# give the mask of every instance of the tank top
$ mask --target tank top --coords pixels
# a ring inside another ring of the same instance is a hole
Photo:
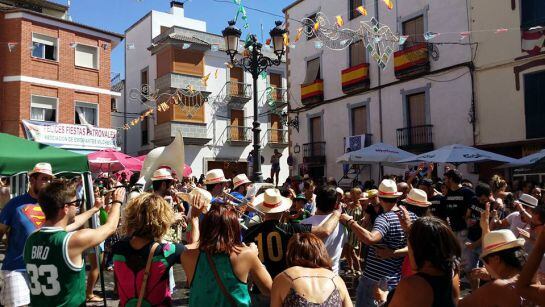
[[[82,264],[80,267],[73,264],[68,255],[68,242],[72,234],[59,227],[44,227],[30,235],[26,242],[24,252],[24,258],[26,265],[26,269],[29,275],[31,302],[33,306],[85,306],[85,292],[86,287],[85,270]]]
[[[195,272],[190,287],[189,306],[213,306],[217,307],[224,306],[231,306],[229,299],[223,293],[218,284],[213,271],[208,262],[205,252],[200,251]],[[237,306],[250,306],[251,301],[248,289],[247,284],[239,280],[232,268],[229,255],[225,254],[217,254],[211,256],[222,283],[229,292],[237,304]]]
[[[285,307],[311,307],[309,306],[318,307],[335,307],[342,306],[342,300],[337,286],[333,280],[335,276],[330,277],[326,276],[301,276],[294,278],[287,274],[288,273],[283,272],[283,274],[289,278],[293,282],[298,279],[303,278],[320,278],[329,279],[333,284],[335,288],[324,302],[318,304],[318,303],[309,302],[306,298],[297,293],[293,287],[290,290],[284,299],[282,306]]]
[[[455,306],[452,294],[452,278],[449,276],[434,276],[419,272],[414,275],[422,277],[429,285],[432,289],[433,293],[433,300],[432,307],[455,307]]]

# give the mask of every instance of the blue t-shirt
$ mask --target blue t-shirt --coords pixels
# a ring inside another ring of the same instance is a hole
[[[45,222],[45,217],[40,206],[37,204],[37,200],[33,198],[28,193],[12,199],[5,206],[0,213],[0,223],[9,226],[8,245],[4,261],[3,260],[2,270],[14,271],[18,270],[25,271],[25,264],[23,258],[23,253],[25,242],[32,232],[42,227]]]

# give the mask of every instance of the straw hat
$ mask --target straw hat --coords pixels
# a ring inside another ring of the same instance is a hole
[[[396,182],[390,179],[384,179],[381,183],[378,190],[378,196],[382,198],[397,198],[403,194],[403,193],[397,191],[397,186]]]
[[[361,201],[364,201],[369,199],[369,197],[367,192],[363,192],[361,195],[361,197],[357,200]]]
[[[378,194],[378,190],[376,189],[373,189],[369,190],[365,193],[367,193],[367,197],[370,198],[376,197]]]
[[[405,203],[419,207],[427,207],[431,205],[431,204],[432,203],[427,200],[427,194],[424,190],[414,188],[409,191],[409,192],[406,198],[401,201],[405,202]]]
[[[53,176],[52,168],[51,164],[44,162],[39,162],[41,163],[37,163],[34,167],[28,174],[29,176],[34,174],[39,173],[51,176]]]
[[[215,184],[219,183],[228,182],[229,180],[225,178],[225,176],[222,169],[213,169],[209,171],[208,171],[205,176],[204,184],[208,185],[209,184]]]
[[[283,212],[287,210],[291,207],[292,203],[290,199],[283,197],[278,189],[268,189],[263,193],[256,197],[253,203],[255,208],[260,211],[266,213],[276,213]]]
[[[344,192],[342,188],[338,187],[335,189],[337,194],[341,194],[342,197],[344,194]]]
[[[521,194],[521,195],[517,201],[518,202],[527,207],[532,208],[532,209],[537,207],[538,205],[538,199],[530,195],[526,194]]]
[[[516,238],[512,231],[507,229],[498,230],[492,231],[486,234],[483,238],[483,249],[481,254],[481,258],[493,253],[508,249],[519,247],[523,247],[525,242],[524,238]]]
[[[151,179],[152,183],[153,181],[166,180],[174,180],[173,175],[172,177],[172,172],[170,169],[164,168],[160,168],[155,171],[154,172]]]
[[[239,174],[233,178],[233,189],[235,189],[241,185],[244,184],[251,183],[251,181],[247,178],[246,174]]]

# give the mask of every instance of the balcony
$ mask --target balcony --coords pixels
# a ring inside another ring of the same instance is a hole
[[[228,103],[240,104],[244,104],[248,102],[252,97],[252,87],[250,84],[246,84],[242,82],[236,82],[228,81],[225,86],[225,90],[226,96],[225,98]]]
[[[321,165],[325,164],[325,148],[326,142],[314,142],[310,143],[303,144],[303,163],[313,165]]]
[[[368,89],[370,84],[369,77],[369,65],[367,62],[362,64],[358,65],[345,69],[341,71],[341,75],[342,89],[345,94],[349,94],[355,92]]]
[[[274,148],[284,148],[288,146],[288,130],[286,129],[273,129],[271,128],[267,130],[268,136],[268,143],[269,147]]]
[[[428,48],[426,43],[420,43],[405,49],[398,51],[394,53],[394,63],[395,75],[397,79],[404,79],[421,75],[428,73],[430,70],[430,65],[428,53]]]
[[[231,146],[244,146],[244,147],[248,145],[252,142],[251,133],[251,129],[250,127],[240,126],[227,126],[227,140]]]
[[[280,109],[284,108],[287,104],[287,89],[283,88],[278,88],[272,87],[270,92],[268,94],[267,99],[267,103],[271,109]]]
[[[323,80],[317,79],[313,83],[301,85],[301,101],[303,105],[313,104],[320,102],[324,100],[323,85]]]
[[[433,125],[422,125],[420,126],[408,127],[397,129],[396,134],[397,141],[397,145],[400,149],[408,151],[413,153],[418,154],[433,150],[434,147],[433,142]]]
[[[175,136],[181,132],[184,136],[183,140],[185,145],[194,145],[203,146],[212,140],[208,136],[206,123],[200,124],[191,124],[171,121],[173,122],[167,122],[156,125],[154,135],[155,139],[152,141],[155,146],[165,146],[171,143]]]

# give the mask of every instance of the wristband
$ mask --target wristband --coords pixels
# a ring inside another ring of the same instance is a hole
[[[124,203],[118,200],[115,200],[110,203],[113,205],[116,203],[119,203],[120,205],[124,205],[122,204]]]
[[[354,219],[352,217],[351,219],[345,222],[344,225],[347,226],[350,222],[351,221]]]

